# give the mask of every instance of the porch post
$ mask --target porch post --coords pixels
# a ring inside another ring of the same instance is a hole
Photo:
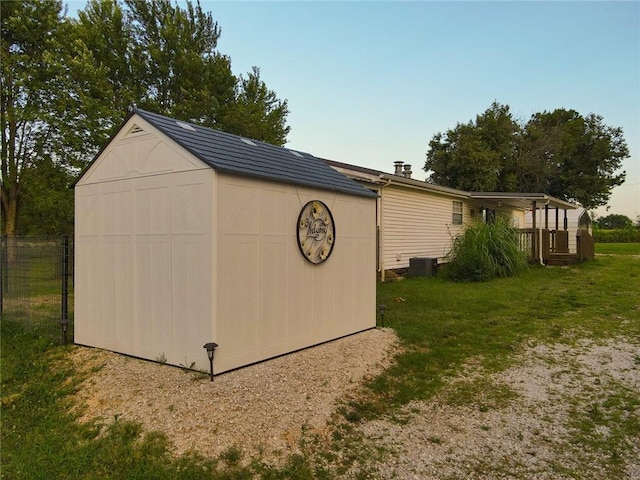
[[[548,229],[548,217],[549,209],[548,205],[549,204],[545,205],[545,229],[549,230]]]
[[[532,235],[532,255],[535,260],[537,257],[537,251],[536,247],[537,239],[536,228],[537,222],[536,224],[537,218],[537,202],[534,200],[532,203],[532,224],[533,228]]]
[[[564,218],[563,227],[565,231],[568,230],[568,224],[567,213],[567,209],[564,209]]]
[[[559,227],[559,207],[556,207],[555,210],[555,230],[558,231]]]

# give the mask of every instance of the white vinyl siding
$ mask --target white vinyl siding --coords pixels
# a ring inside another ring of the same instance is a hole
[[[451,208],[452,202],[451,197],[421,190],[400,187],[392,185],[383,189],[382,200],[383,263],[383,269],[405,268],[409,266],[409,259],[413,257],[430,257],[442,259],[448,252],[451,247],[452,240],[464,230],[463,225],[452,225]],[[466,201],[462,203],[463,215],[470,215],[470,208]]]

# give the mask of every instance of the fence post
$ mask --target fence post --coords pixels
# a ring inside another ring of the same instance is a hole
[[[3,310],[5,287],[5,265],[4,244],[5,244],[4,240],[4,236],[0,235],[0,320],[3,319],[4,309]]]
[[[68,286],[69,266],[69,239],[68,235],[64,235],[63,238],[62,273],[62,286],[61,311],[62,339],[64,346],[67,342],[68,310],[68,302],[69,290]]]

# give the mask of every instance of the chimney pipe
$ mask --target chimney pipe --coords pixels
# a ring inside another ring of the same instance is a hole
[[[395,161],[394,164],[395,169],[394,174],[397,175],[402,175],[402,167],[404,162],[402,161]]]
[[[409,164],[405,164],[404,167],[404,171],[402,172],[405,178],[409,178],[410,179],[412,174],[411,167],[411,165]]]

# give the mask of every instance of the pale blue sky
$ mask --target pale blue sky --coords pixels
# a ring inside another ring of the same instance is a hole
[[[266,84],[289,102],[291,131],[287,146],[334,160],[390,171],[396,159],[412,164],[415,178],[425,178],[423,168],[428,142],[434,135],[471,119],[488,108],[493,100],[508,104],[516,116],[526,119],[534,112],[570,107],[584,114],[592,112],[603,115],[606,125],[622,127],[633,157],[624,162],[628,181],[612,195],[610,213],[623,213],[635,219],[640,213],[640,2],[632,2],[292,2],[204,1],[201,5],[212,13],[222,30],[218,49],[231,57],[234,73],[242,73],[257,65]]]
[[[281,98],[289,101],[291,131],[286,146],[331,159],[391,172],[395,159],[412,164],[415,178],[425,179],[423,167],[428,144],[433,135],[473,119],[494,101],[509,105],[516,116],[526,120],[534,112],[570,107],[585,115],[592,112],[603,115],[605,124],[622,128],[632,155],[622,167],[627,171],[627,182],[613,191],[609,213],[622,213],[634,219],[640,215],[640,2],[486,2],[430,1],[396,2],[326,1],[262,2],[200,0],[204,9],[210,11],[223,31],[217,49],[230,57],[235,74],[247,73],[253,65],[260,67],[263,80]]]

